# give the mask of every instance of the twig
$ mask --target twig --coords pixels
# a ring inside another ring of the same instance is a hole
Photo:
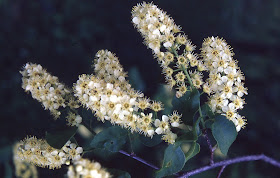
[[[217,177],[217,178],[221,178],[220,177],[226,166],[225,164],[224,166],[221,167],[223,168],[221,168]]]
[[[260,155],[254,155],[239,157],[232,159],[222,161],[214,163],[214,164],[202,167],[185,173],[183,173],[183,175],[179,177],[182,178],[187,178],[190,176],[201,173],[205,171],[213,169],[218,167],[225,166],[237,163],[251,161],[261,160],[270,164],[276,167],[280,168],[280,162],[277,161],[272,158],[269,157],[262,154]]]
[[[122,150],[120,150],[119,153],[123,154],[132,158],[138,161],[143,163],[152,168],[157,170],[160,169],[156,166],[143,159],[139,157],[134,154],[130,154]]]
[[[208,136],[206,128],[203,132],[204,133],[203,136],[206,140],[210,151],[211,156],[210,157],[210,165],[213,165],[214,163],[214,152],[216,148],[214,147],[212,147],[212,145]]]

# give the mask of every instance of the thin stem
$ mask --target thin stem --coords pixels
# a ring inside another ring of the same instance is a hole
[[[134,153],[132,145],[131,133],[128,131],[127,130],[128,134],[129,140],[130,149],[132,154]]]
[[[189,84],[190,84],[192,89],[194,89],[194,87],[191,79],[188,72],[184,66],[182,65],[181,64],[181,68],[185,74],[188,80]],[[172,47],[171,50],[173,54],[174,54],[177,59],[179,55],[178,54],[176,50]]]
[[[191,87],[193,90],[195,87],[193,85],[192,81],[188,72],[184,66],[182,64],[181,67],[186,76]]]
[[[225,164],[224,166],[222,166],[217,177],[217,178],[221,178],[220,177],[226,166]]]
[[[158,170],[159,168],[151,163],[150,163],[147,161],[139,157],[134,154],[130,154],[122,150],[120,150],[119,153],[120,153],[127,156],[132,158],[140,162],[141,162],[146,165],[154,169]]]
[[[260,155],[254,155],[238,157],[233,159],[226,160],[214,163],[214,164],[202,167],[188,172],[182,173],[184,174],[179,177],[182,178],[187,178],[190,176],[204,172],[208,170],[210,170],[218,167],[225,166],[237,163],[244,162],[252,161],[261,160],[270,164],[276,167],[280,168],[280,162],[277,161],[272,158],[269,157],[262,154]]]
[[[91,152],[95,150],[94,148],[90,148],[92,149],[87,149],[83,150],[82,156],[86,153]]]

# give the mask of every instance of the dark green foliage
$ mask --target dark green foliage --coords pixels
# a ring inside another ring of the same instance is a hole
[[[190,159],[196,155],[200,152],[200,145],[198,143],[194,142],[191,144],[191,145],[190,149],[188,151],[185,155],[185,160],[186,158],[185,162],[186,162]]]
[[[224,155],[227,155],[228,150],[232,143],[235,141],[237,134],[236,128],[233,122],[229,120],[224,116],[219,115],[219,116],[216,117],[214,122],[212,125],[212,132],[215,139],[216,140],[221,151]]]
[[[146,146],[151,147],[153,147],[161,143],[162,142],[161,137],[161,135],[157,135],[157,134],[152,137],[154,138],[147,137],[143,135],[140,135],[139,138],[141,142],[142,143]]]
[[[127,131],[118,126],[113,126],[106,129],[105,129],[96,135],[91,142],[90,146],[91,145],[94,148],[104,148],[112,152],[117,152],[125,145],[127,138]]]
[[[215,115],[212,111],[208,104],[203,104],[205,105],[201,106],[202,114],[204,116],[208,116],[210,119],[215,117]]]
[[[118,178],[131,178],[130,174],[128,172],[116,169],[108,169],[108,171],[109,171],[112,176],[113,174],[113,177]]]
[[[171,143],[166,149],[164,153],[164,158],[163,162],[162,167],[159,171],[156,172],[156,177],[158,178],[166,176],[171,175],[178,172],[184,167],[185,161],[185,156],[180,146],[172,145]]]
[[[199,90],[194,89],[191,91],[187,91],[185,95],[180,98],[178,98],[174,96],[172,103],[173,109],[178,111],[179,113],[183,115],[183,117],[182,119],[184,122],[191,123],[193,117],[196,111],[198,110],[200,102],[200,95],[198,91]]]
[[[188,132],[182,135],[176,139],[175,145],[181,145],[182,143],[193,142],[197,140],[197,137],[193,131],[189,131],[191,132]]]
[[[60,128],[46,133],[46,137],[45,138],[48,144],[53,147],[57,149],[61,149],[65,144],[66,142],[72,138],[75,134],[78,128],[76,127],[71,127],[65,126],[67,127]]]

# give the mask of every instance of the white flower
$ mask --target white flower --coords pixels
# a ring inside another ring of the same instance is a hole
[[[152,130],[148,130],[147,132],[149,136],[153,136],[154,134],[154,130],[150,129]]]
[[[162,134],[163,133],[163,129],[159,127],[160,128],[158,128],[154,131],[158,134]]]
[[[81,154],[83,152],[83,148],[81,147],[77,147],[76,149],[77,153]]]
[[[78,123],[76,124],[80,124],[82,121],[82,117],[79,115],[77,115],[75,119],[75,121]]]
[[[172,46],[172,43],[170,42],[166,42],[162,45],[167,48],[168,48]]]
[[[162,115],[162,121],[167,122],[168,122],[169,118],[168,116],[164,115]]]
[[[166,25],[161,25],[160,30],[162,32],[164,32],[166,29]]]
[[[178,122],[175,122],[171,123],[172,127],[179,127],[180,124]]]
[[[155,127],[159,127],[159,126],[161,122],[159,119],[156,119],[154,122]]]
[[[76,148],[78,146],[74,143],[71,143],[70,146],[71,149]]]
[[[138,17],[135,17],[132,19],[133,23],[138,24],[139,24],[140,21]]]
[[[114,89],[113,88],[113,84],[109,83],[107,83],[107,87],[106,88],[110,90]]]

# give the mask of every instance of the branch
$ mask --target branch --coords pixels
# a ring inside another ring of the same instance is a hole
[[[251,161],[261,160],[270,164],[276,167],[280,168],[280,162],[277,161],[272,158],[266,156],[262,154],[260,155],[254,155],[239,157],[232,159],[222,161],[214,163],[214,164],[207,166],[202,167],[185,173],[183,173],[183,175],[179,177],[182,178],[187,178],[190,176],[201,173],[205,171],[213,169],[218,167],[225,166],[237,163]]]
[[[221,168],[217,177],[217,178],[221,178],[220,177],[226,166],[225,164],[224,166],[221,167],[223,168]]]
[[[216,148],[214,147],[212,147],[212,145],[208,136],[206,128],[203,132],[203,136],[206,140],[210,151],[211,156],[210,157],[210,165],[213,165],[214,163],[214,152]]]
[[[123,154],[136,160],[143,163],[152,168],[158,170],[159,168],[158,167],[154,165],[139,157],[134,154],[130,154],[122,150],[120,150],[119,153]]]

